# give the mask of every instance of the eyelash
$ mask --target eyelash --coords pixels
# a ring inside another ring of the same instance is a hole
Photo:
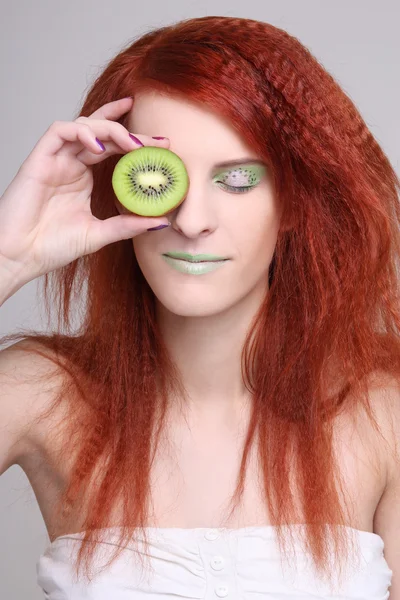
[[[237,186],[230,186],[222,182],[218,182],[218,183],[226,188],[227,188],[235,193],[247,192],[257,186],[245,186],[241,187]]]

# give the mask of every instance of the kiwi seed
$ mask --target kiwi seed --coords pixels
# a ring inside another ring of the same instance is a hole
[[[112,179],[112,185],[119,202],[130,211],[138,215],[153,217],[166,215],[182,203],[186,195],[189,183],[188,173],[182,160],[173,152],[165,148],[150,146],[143,146],[126,154],[119,160],[114,169]]]

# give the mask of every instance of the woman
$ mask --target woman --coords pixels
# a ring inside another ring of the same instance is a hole
[[[399,392],[400,352],[397,258],[400,252],[398,178],[352,102],[298,39],[269,24],[247,19],[203,16],[149,32],[116,56],[94,83],[75,122],[55,122],[41,138],[0,201],[1,298],[3,302],[28,281],[45,274],[46,293],[51,279],[58,306],[58,331],[51,333],[12,334],[1,341],[18,341],[1,352],[1,422],[8,422],[0,447],[2,471],[18,463],[31,481],[52,542],[38,561],[38,582],[48,598],[213,598],[310,597],[383,598],[400,596],[398,491],[400,484],[396,443],[400,436]],[[167,216],[151,219],[130,214],[116,199],[110,180],[120,155],[144,146],[167,147],[183,159],[191,181],[184,202]],[[198,254],[219,255],[214,270],[199,274],[189,266]],[[78,331],[70,330],[84,282],[87,286],[87,300]],[[191,254],[186,264],[170,255],[175,252]],[[141,579],[146,558],[149,578]]]

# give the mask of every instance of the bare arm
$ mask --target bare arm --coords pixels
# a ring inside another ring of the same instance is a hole
[[[24,382],[25,377],[34,366],[34,361],[30,355],[20,350],[21,347],[26,347],[26,342],[18,342],[0,352],[0,475],[21,458],[25,441],[24,432],[28,417],[31,413],[31,404],[28,399],[32,394],[33,388]],[[0,256],[0,306],[26,283],[30,278],[23,275],[23,269],[16,264]]]
[[[44,358],[32,352],[25,352],[21,348],[31,349],[34,343],[23,340],[0,351],[0,475],[14,464],[22,464],[24,460],[33,450],[40,441],[39,427],[31,423],[48,407],[53,395],[52,386],[46,386],[40,385],[38,376],[50,374],[52,363]]]

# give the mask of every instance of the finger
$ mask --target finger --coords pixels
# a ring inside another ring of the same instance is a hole
[[[133,104],[133,98],[124,98],[118,100],[107,103],[102,106],[94,112],[87,118],[94,119],[106,119],[115,121],[119,119],[120,117],[131,109]]]
[[[44,156],[53,156],[57,153],[60,154],[72,154],[81,148],[87,148],[91,151],[85,156],[91,161],[86,164],[91,164],[102,161],[105,156],[100,156],[100,160],[93,160],[94,157],[105,154],[104,150],[99,144],[96,138],[102,138],[106,141],[114,142],[114,145],[110,148],[111,152],[117,152],[122,153],[131,151],[141,146],[129,137],[129,133],[122,125],[104,120],[91,121],[91,125],[81,122],[76,122],[56,121],[51,125],[46,133],[39,141],[34,150]],[[159,142],[163,141],[165,147],[165,140],[153,140],[150,136],[139,136],[143,139],[143,143],[149,145],[160,145]],[[81,145],[71,144],[66,144],[66,142],[80,142]]]
[[[89,117],[92,119],[96,118],[100,120],[108,119],[112,121],[117,120],[132,108],[133,100],[132,98],[124,98],[105,104],[98,109]],[[72,123],[69,121],[55,121],[50,126],[42,138],[37,142],[32,151],[39,150],[39,152],[44,152],[46,156],[54,155],[60,147],[59,143],[54,145],[50,145],[46,137],[47,133],[59,124],[64,123]],[[79,145],[76,143],[74,147],[71,151],[75,153],[79,149]]]
[[[102,106],[91,114],[88,119],[92,120],[96,119],[103,120],[117,121],[132,108],[133,102],[133,98],[129,97],[110,102]],[[75,143],[71,149],[71,150],[76,156],[81,148],[79,148],[79,143]],[[86,117],[79,117],[74,121],[79,122],[79,119],[83,119]]]
[[[96,135],[87,124],[65,121],[55,121],[50,126],[44,135],[38,141],[34,149],[35,154],[38,153],[43,156],[52,157],[64,146],[66,142],[80,142],[80,145],[74,147],[81,148],[82,146],[89,146],[95,153],[101,153],[102,151],[96,140]]]
[[[141,146],[141,142],[130,137],[129,132],[122,124],[112,122],[108,120],[92,119],[84,117],[80,117],[74,123],[78,125],[82,125],[90,130],[92,143],[84,143],[84,139],[79,136],[83,143],[79,145],[68,143],[64,144],[57,153],[57,156],[74,153],[77,159],[86,165],[90,165],[103,160],[105,155],[128,152],[136,149]],[[96,142],[96,151],[93,155],[93,142]],[[105,144],[107,141],[107,154]]]
[[[101,140],[106,150],[100,154],[92,152],[90,148],[85,148],[75,156],[85,165],[92,165],[100,162],[109,156],[117,154],[125,154],[141,147],[142,145],[133,141],[129,136],[129,132],[123,134],[122,138],[118,143],[113,139],[108,139],[103,135]],[[168,138],[161,140],[155,140],[148,136],[134,133],[134,136],[141,141],[144,146],[148,146],[168,148],[170,143]],[[129,137],[126,139],[126,135]]]
[[[132,238],[146,231],[150,228],[163,224],[168,226],[170,221],[165,217],[151,218],[131,214],[129,215],[120,215],[102,220],[96,219],[90,226],[87,237],[91,252],[95,252],[108,244],[118,241]]]

